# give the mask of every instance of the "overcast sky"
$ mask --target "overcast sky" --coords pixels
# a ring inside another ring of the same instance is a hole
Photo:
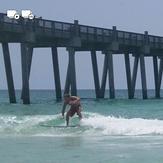
[[[80,24],[91,25],[95,26],[108,28],[112,28],[112,26],[117,26],[117,29],[136,32],[143,33],[147,30],[150,34],[159,35],[163,36],[163,20],[162,22],[163,11],[162,7],[163,5],[163,1],[159,0],[152,1],[146,0],[77,0],[48,0],[42,1],[26,0],[1,0],[0,11],[4,13],[9,9],[15,9],[19,11],[23,9],[31,9],[36,16],[41,16],[46,19],[57,20],[59,21],[72,22],[76,19],[78,19]],[[30,80],[30,89],[54,89],[54,80],[53,76],[51,56],[51,51],[49,47],[45,49],[41,48],[39,49],[34,49],[34,55],[32,65],[32,70]],[[76,53],[76,57],[77,87],[81,89],[85,89],[94,88],[91,62],[90,57],[90,52],[84,52],[80,53]],[[20,45],[18,44],[10,44],[10,48],[12,63],[14,79],[15,88],[20,89],[22,84],[21,79]],[[124,66],[124,60],[123,55],[114,55],[115,85],[116,89],[126,89],[126,76]],[[68,59],[66,50],[59,48],[59,61],[60,65],[61,83],[63,89],[64,87]],[[148,88],[154,88],[153,69],[152,61],[151,57],[146,59],[146,64],[147,84]],[[3,58],[2,53],[2,49],[0,46],[0,89],[7,89]],[[100,78],[101,78],[103,59],[103,55],[98,51],[98,59]],[[141,88],[140,76],[140,72],[139,70],[137,84],[136,88]]]

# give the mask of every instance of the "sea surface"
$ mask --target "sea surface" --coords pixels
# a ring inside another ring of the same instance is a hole
[[[23,105],[20,99],[20,91],[16,91],[17,97],[17,104],[9,104],[7,91],[0,90],[0,163],[139,163],[163,163],[163,99],[154,99],[154,91],[148,90],[149,100],[141,100],[141,91],[137,90],[136,93],[136,98],[132,100],[127,99],[127,90],[120,90],[116,92],[117,99],[113,100],[108,99],[108,92],[106,92],[106,99],[96,100],[93,90],[82,90],[78,91],[79,96],[82,98],[81,101],[83,109],[83,118],[80,122],[77,116],[71,118],[70,125],[78,125],[75,127],[53,127],[56,126],[65,126],[65,119],[61,119],[62,102],[55,102],[55,92],[51,90],[31,90],[31,105]]]

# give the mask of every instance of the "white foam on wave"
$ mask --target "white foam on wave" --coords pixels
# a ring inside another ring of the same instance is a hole
[[[41,123],[45,124],[49,122],[54,120],[54,123],[59,120],[61,124],[61,125],[65,125],[65,121],[64,120],[60,120],[60,114],[54,115],[46,115],[24,116],[0,116],[0,134],[3,135],[20,135],[43,136],[52,136],[56,137],[71,136],[86,136],[107,135],[111,136],[116,135],[134,135],[138,136],[141,135],[163,135],[163,120],[152,119],[134,118],[130,119],[121,117],[107,116],[101,115],[97,113],[84,113],[83,118],[80,123],[81,127],[73,128],[65,128],[41,127]],[[71,118],[70,120],[70,125],[71,123]]]
[[[98,132],[100,132],[104,135],[162,135],[163,133],[163,120],[151,119],[135,118],[129,119],[120,117],[106,116],[101,115],[97,114],[91,114],[88,117],[83,119],[81,123],[82,123],[82,125],[92,128]]]
[[[33,127],[39,124],[39,123],[55,119],[59,116],[58,115],[48,116],[49,115],[45,116],[44,115],[34,116],[6,116],[2,115],[4,116],[0,116],[0,132],[1,134],[5,134],[6,132],[9,133],[18,134],[22,134],[22,130],[23,131],[29,132],[27,131],[33,128],[31,127]]]

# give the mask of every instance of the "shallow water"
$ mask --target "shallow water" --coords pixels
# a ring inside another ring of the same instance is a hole
[[[163,163],[163,158],[162,154],[163,148],[163,99],[157,100],[153,99],[145,100],[138,99],[130,100],[125,99],[126,95],[126,91],[119,91],[118,94],[119,99],[113,100],[103,99],[105,100],[82,99],[83,113],[83,120],[79,122],[78,117],[71,118],[70,125],[80,125],[80,127],[64,128],[52,127],[55,126],[65,126],[65,121],[61,117],[60,113],[62,106],[62,102],[55,102],[53,99],[54,93],[51,91],[32,91],[32,103],[30,106],[26,106],[19,103],[17,104],[8,104],[7,94],[6,91],[2,91],[0,100],[2,101],[0,105],[0,162],[15,163],[28,163],[32,162],[39,163],[53,163],[76,162],[80,163],[85,162],[93,162],[98,163],[109,162],[118,163],[116,162],[133,163],[140,162]],[[93,91],[81,91],[80,93],[82,97],[89,97],[93,95]],[[140,92],[137,92],[137,97],[139,97]],[[21,92],[17,92],[17,96],[19,96]],[[151,90],[150,94],[152,97],[153,93]]]

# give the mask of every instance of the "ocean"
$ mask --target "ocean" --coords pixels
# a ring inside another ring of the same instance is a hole
[[[127,90],[120,90],[116,91],[117,98],[113,100],[108,99],[108,90],[106,93],[106,99],[94,99],[95,95],[93,90],[79,90],[78,93],[81,98],[81,101],[83,109],[83,119],[79,122],[77,115],[70,119],[70,125],[78,125],[75,127],[66,128],[52,127],[55,126],[65,126],[65,119],[61,119],[62,102],[55,102],[55,92],[51,90],[31,90],[31,105],[23,105],[20,99],[20,91],[16,91],[18,104],[9,104],[7,91],[0,91],[0,163],[139,163],[163,163],[163,99],[154,99],[154,91],[152,90],[148,91],[149,100],[141,100],[141,90],[136,90],[136,98],[132,100],[127,99]],[[161,93],[163,96],[163,91]]]

